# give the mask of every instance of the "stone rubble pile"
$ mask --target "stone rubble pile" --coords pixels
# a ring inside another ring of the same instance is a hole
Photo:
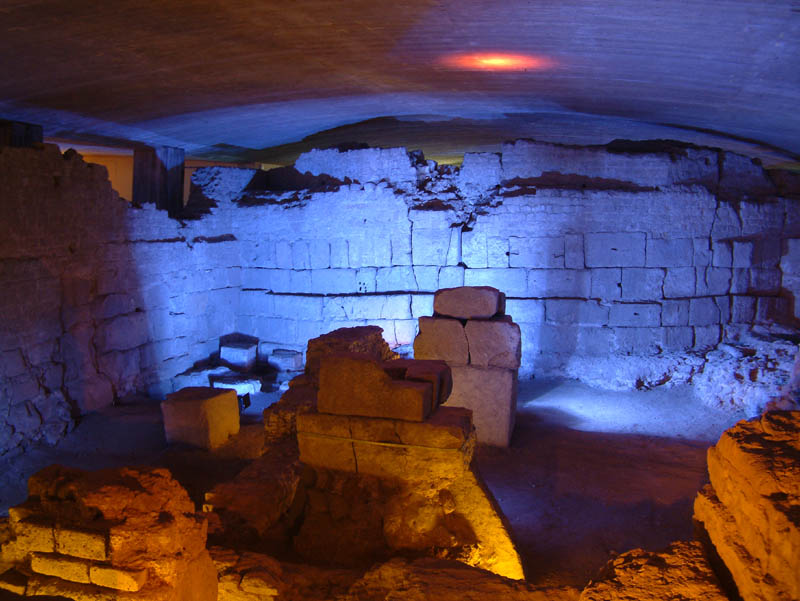
[[[0,588],[20,595],[65,597],[77,601],[109,601],[127,599],[147,599],[151,601],[176,601],[180,600],[217,601],[217,574],[206,547],[206,520],[199,515],[185,490],[162,468],[125,468],[88,472],[54,465],[40,471],[29,479],[29,500],[10,510],[11,539],[2,545],[2,561],[14,567],[0,575]]]
[[[714,548],[730,574],[743,601],[787,601],[800,599],[800,475],[800,411],[777,411],[764,414],[760,419],[740,422],[723,434],[719,441],[708,453],[709,484],[697,495],[694,506],[694,518],[705,530]]]
[[[517,375],[521,357],[521,341],[520,328],[505,312],[505,295],[495,288],[484,286],[466,286],[439,290],[434,295],[433,317],[419,317],[419,333],[414,342],[414,358],[445,361],[452,371],[453,389],[447,405],[467,408],[472,411],[479,442],[505,447],[509,444],[515,421],[517,389]]]

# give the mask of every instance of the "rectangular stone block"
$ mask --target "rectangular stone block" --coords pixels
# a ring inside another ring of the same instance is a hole
[[[527,277],[526,270],[521,268],[490,268],[484,269],[465,269],[464,282],[465,286],[483,286],[494,287],[501,291],[507,296],[511,296],[522,297],[526,296],[527,284]]]
[[[509,246],[508,239],[503,237],[499,237],[487,236],[487,262],[489,268],[507,268],[509,265]]]
[[[689,322],[689,300],[665,300],[660,303],[662,308],[661,317],[663,326],[686,326]]]
[[[687,267],[693,265],[694,253],[694,247],[692,239],[688,238],[670,239],[655,239],[649,238],[646,243],[646,259],[645,263],[646,267]]]
[[[545,319],[545,301],[534,299],[508,299],[506,302],[506,313],[520,323],[543,323]]]
[[[589,301],[566,299],[549,299],[545,301],[547,322],[555,324],[564,324],[598,326],[607,325],[609,316],[609,309],[595,301]]]
[[[721,327],[718,325],[713,325],[711,326],[697,326],[693,328],[694,332],[694,349],[706,350],[715,346],[721,341]]]
[[[614,330],[617,351],[622,354],[635,355],[658,355],[664,347],[665,329],[658,327],[621,327]]]
[[[213,450],[224,444],[230,436],[237,434],[239,430],[239,405],[235,390],[220,390],[209,387],[189,387],[168,395],[166,400],[161,403],[166,438],[168,442],[179,442]]]
[[[452,376],[450,368],[445,361],[439,360],[405,359],[395,359],[382,363],[382,368],[389,374],[392,379],[418,381],[431,383],[432,389],[432,396],[435,407],[445,403],[452,390]]]
[[[668,327],[664,328],[665,333],[664,346],[665,350],[672,351],[685,351],[693,348],[694,338],[694,333],[692,327]]]
[[[715,325],[720,323],[720,312],[713,298],[707,297],[699,298],[690,299],[689,312],[689,325],[696,326],[702,326]]]
[[[515,422],[517,383],[517,371],[500,368],[486,368],[471,366],[457,366],[451,367],[453,374],[453,391],[446,406],[463,407],[471,410],[478,440],[480,442],[497,446],[508,447]]]
[[[258,340],[254,338],[252,339],[239,339],[221,340],[219,349],[221,361],[233,367],[245,370],[249,370],[255,365],[257,357]]]
[[[439,315],[461,319],[490,318],[502,313],[504,306],[504,295],[496,288],[485,286],[462,286],[437,290],[434,296],[434,312]]]
[[[755,318],[756,306],[756,298],[751,296],[733,296],[731,306],[731,323],[741,323],[752,324]]]
[[[509,263],[511,267],[546,268],[564,268],[565,245],[563,237],[527,237],[523,238],[509,237]]]
[[[12,531],[16,538],[16,543],[18,547],[26,552],[47,552],[51,553],[55,551],[55,542],[54,527],[52,523],[32,517],[20,520],[12,525]]]
[[[645,263],[645,233],[587,233],[585,237],[585,249],[586,255],[585,259],[587,267],[643,267]]]
[[[376,291],[380,292],[395,291],[417,291],[417,285],[413,267],[409,266],[392,266],[394,267],[378,268],[376,275]]]
[[[354,353],[343,353],[324,356],[320,359],[319,388],[317,396],[317,407],[319,412],[340,415],[351,415],[420,421],[426,419],[433,409],[432,388],[431,383],[408,380],[393,380],[382,368],[380,363],[368,356]]]
[[[488,267],[487,251],[486,234],[473,231],[462,232],[462,259],[467,266],[471,268],[484,268]]]
[[[753,241],[733,241],[732,258],[732,267],[737,268],[748,268],[754,265],[755,257],[755,245]]]
[[[642,300],[646,301],[663,299],[664,269],[640,268],[622,268],[621,273],[622,284],[621,291],[621,298],[624,300]]]
[[[628,304],[614,304],[610,306],[609,323],[610,326],[628,327],[652,327],[659,326],[661,322],[661,307],[657,304],[643,304],[632,303]]]
[[[435,266],[414,266],[413,268],[416,285],[417,290],[422,291],[435,292],[438,288],[438,279],[439,267]],[[427,314],[432,314],[432,310],[431,312]]]
[[[143,587],[147,580],[147,569],[135,570],[127,570],[105,565],[94,564],[89,567],[89,581],[93,584],[104,587],[129,592],[137,592]]]
[[[30,564],[32,571],[47,576],[54,576],[72,582],[85,583],[89,583],[89,562],[84,560],[64,556],[55,554],[37,553],[32,553]]]
[[[316,294],[346,294],[358,292],[355,269],[323,269],[323,270],[311,270],[311,288],[310,292]]]
[[[606,300],[617,300],[621,298],[621,268],[599,268],[590,270],[591,276],[591,297]]]
[[[726,294],[730,292],[732,269],[728,268],[707,267],[702,269],[697,269],[695,294],[698,296],[710,296]]]
[[[467,365],[469,357],[469,349],[465,331],[459,320],[447,318],[427,317],[419,317],[419,333],[414,342],[414,357],[418,359],[437,359],[446,361],[450,365]]]
[[[719,267],[728,268],[732,267],[732,251],[731,242],[716,240],[712,244],[712,261],[711,263],[713,267]]]
[[[416,294],[411,297],[411,309],[413,318],[418,318],[424,316],[432,316],[434,311],[433,307],[434,305],[434,296],[430,294]]]
[[[58,553],[75,557],[94,560],[106,560],[108,556],[108,538],[107,533],[102,531],[71,528],[56,526],[54,530],[56,544],[55,549]]]
[[[330,439],[342,439],[427,447],[457,449],[462,447],[472,433],[472,419],[469,410],[458,407],[439,407],[427,420],[420,422],[358,416],[337,415],[314,412],[297,415],[297,430],[299,434],[316,435]]]
[[[590,270],[564,269],[533,269],[528,272],[527,287],[527,296],[538,298],[558,297],[585,298],[590,297],[591,281]]]
[[[521,336],[519,326],[507,319],[498,318],[491,320],[468,320],[465,329],[469,352],[469,361],[471,365],[483,367],[501,367],[515,370],[519,368],[521,357]]]
[[[438,288],[442,289],[447,288],[454,288],[464,286],[464,279],[465,267],[458,265],[453,266],[447,266],[439,268],[438,281]]]
[[[781,273],[779,269],[759,268],[750,269],[750,281],[748,289],[748,294],[767,295],[775,295],[779,294],[781,286]]]
[[[693,259],[693,265],[696,267],[703,267],[711,265],[712,255],[710,247],[710,240],[707,238],[693,238],[693,245],[694,254]]]
[[[567,234],[565,237],[565,248],[564,267],[568,269],[585,269],[584,250],[583,234]]]
[[[663,288],[663,294],[664,298],[688,298],[695,295],[696,283],[696,270],[693,268],[680,267],[678,268],[667,268]]]

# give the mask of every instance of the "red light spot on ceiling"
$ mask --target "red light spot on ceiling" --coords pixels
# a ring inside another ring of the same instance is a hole
[[[540,70],[551,68],[555,65],[555,61],[547,57],[525,54],[497,53],[458,53],[443,57],[439,62],[448,68],[466,70],[503,71],[517,71]]]

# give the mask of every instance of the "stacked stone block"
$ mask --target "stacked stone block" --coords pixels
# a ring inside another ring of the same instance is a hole
[[[437,291],[434,300],[434,316],[419,318],[419,333],[414,342],[414,354],[417,359],[436,359],[445,361],[452,370],[453,388],[448,405],[469,408],[473,413],[478,441],[499,446],[508,446],[514,426],[516,409],[517,371],[520,366],[521,350],[520,329],[505,312],[505,295],[495,288],[489,287],[459,287]]]
[[[314,468],[317,482],[311,490],[302,528],[293,543],[299,554],[316,560],[350,562],[358,558],[374,560],[384,554],[401,552],[452,558],[517,580],[523,577],[521,562],[491,495],[470,467],[476,441],[470,410],[459,407],[442,407],[452,389],[451,371],[444,360],[391,360],[382,362],[366,354],[331,354],[320,357],[317,410],[296,416],[300,461]]]
[[[797,566],[800,555],[800,524],[797,517],[800,504],[800,411],[777,411],[764,414],[760,419],[740,422],[723,434],[719,442],[708,451],[709,484],[698,494],[694,506],[694,518],[705,530],[716,552],[724,563],[744,601],[788,601],[800,598],[800,571]]]
[[[186,492],[164,468],[125,468],[95,472],[51,466],[30,477],[28,501],[9,511],[12,538],[2,546],[2,561],[14,567],[0,575],[0,588],[22,595],[102,601],[125,599],[143,599],[161,601],[188,599],[215,601],[217,594],[216,571],[205,547],[207,526],[205,520],[194,512],[194,506]]]

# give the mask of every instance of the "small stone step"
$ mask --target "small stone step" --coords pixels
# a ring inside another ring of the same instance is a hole
[[[249,370],[255,366],[257,357],[258,339],[253,337],[242,335],[234,334],[220,338],[220,361],[225,364],[231,367],[242,370]]]

